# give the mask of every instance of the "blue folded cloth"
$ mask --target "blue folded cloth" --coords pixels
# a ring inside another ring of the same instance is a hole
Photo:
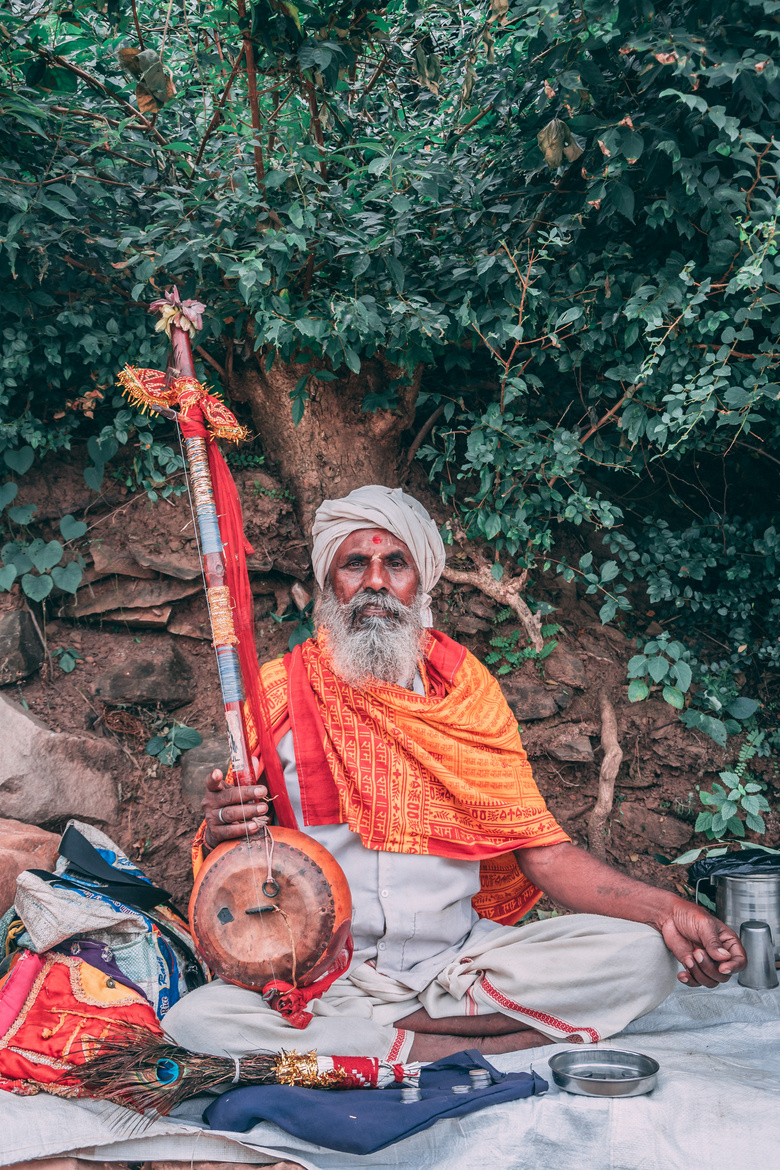
[[[460,1117],[492,1105],[540,1094],[548,1089],[548,1083],[535,1073],[500,1073],[487,1062],[476,1049],[453,1055],[424,1067],[420,1073],[421,1101],[401,1103],[401,1088],[342,1090],[311,1089],[293,1086],[255,1086],[229,1090],[210,1104],[202,1118],[213,1130],[245,1132],[261,1121],[270,1121],[294,1136],[331,1149],[354,1154],[373,1153],[431,1126],[441,1118]],[[468,1071],[477,1068],[485,1069],[491,1074],[492,1086],[465,1094],[452,1094],[453,1084],[469,1083]]]

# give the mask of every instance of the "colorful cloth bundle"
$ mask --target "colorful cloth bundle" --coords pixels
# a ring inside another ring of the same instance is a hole
[[[156,889],[112,840],[91,826],[71,821],[60,842],[60,857],[54,873],[30,870],[18,876],[15,906],[0,922],[0,947],[6,951],[0,970],[0,1089],[27,1095],[42,1089],[69,1097],[83,1094],[70,1070],[90,1060],[107,1040],[140,1028],[157,1037],[163,1036],[158,1021],[185,991],[204,982],[208,975],[195,957],[185,923],[166,902],[167,892]]]

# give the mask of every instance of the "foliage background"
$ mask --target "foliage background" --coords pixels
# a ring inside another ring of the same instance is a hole
[[[630,674],[635,702],[655,692],[719,742],[760,720],[773,743],[773,700],[726,712],[737,694],[754,695],[780,658],[776,507],[780,386],[777,376],[780,291],[777,252],[780,4],[770,0],[652,3],[394,0],[261,0],[9,1],[1,24],[2,384],[0,443],[9,477],[0,490],[6,537],[2,586],[23,574],[35,510],[13,506],[15,482],[49,452],[85,445],[87,484],[99,493],[107,475],[154,496],[178,490],[179,457],[150,420],[125,407],[112,386],[123,362],[161,366],[165,349],[149,328],[145,305],[172,283],[209,304],[198,354],[202,373],[238,399],[248,371],[287,361],[305,370],[278,408],[298,423],[321,386],[380,353],[402,368],[401,382],[423,371],[415,425],[404,437],[454,516],[449,532],[483,540],[496,580],[527,569],[526,598],[545,613],[545,583],[560,572],[598,599],[602,621],[620,620],[640,644]],[[161,55],[177,92],[157,113],[138,114],[134,80],[121,70],[116,53],[141,41]],[[366,393],[363,412],[394,412],[400,384]],[[54,571],[36,545],[28,579]],[[56,563],[61,575],[76,556],[61,548]]]

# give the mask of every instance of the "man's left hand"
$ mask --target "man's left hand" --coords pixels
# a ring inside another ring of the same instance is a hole
[[[667,946],[685,969],[677,975],[680,982],[689,986],[705,986],[710,988],[727,981],[733,973],[742,970],[746,964],[745,953],[735,932],[699,906],[675,897],[667,917],[658,922],[658,926]]]

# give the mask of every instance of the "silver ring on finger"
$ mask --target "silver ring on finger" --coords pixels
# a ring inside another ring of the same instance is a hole
[[[218,811],[218,819],[223,826],[229,824],[225,820],[223,814],[224,809],[221,806]]]

